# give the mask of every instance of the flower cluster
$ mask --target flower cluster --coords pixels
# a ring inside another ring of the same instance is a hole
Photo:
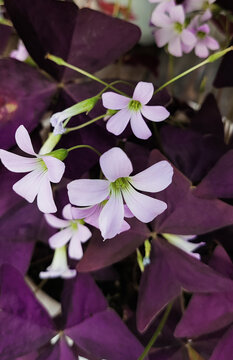
[[[211,5],[216,0],[203,1],[205,0],[187,0],[181,5],[176,5],[175,0],[162,0],[158,1],[150,0],[153,2],[158,3],[152,14],[151,19],[151,24],[155,26],[154,37],[158,47],[163,47],[168,44],[168,52],[172,55],[178,57],[182,56],[185,53],[189,53],[194,49],[196,56],[202,58],[206,58],[209,54],[209,50],[215,50],[219,49],[219,45],[216,39],[210,36],[210,27],[207,22],[212,18]]]

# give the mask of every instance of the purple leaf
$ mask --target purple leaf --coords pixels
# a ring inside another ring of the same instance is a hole
[[[159,312],[173,299],[179,295],[182,289],[192,292],[205,293],[214,292],[212,293],[224,292],[233,290],[233,281],[225,278],[209,267],[198,260],[166,242],[165,240],[157,238],[153,243],[151,258],[151,264],[145,270],[142,276],[141,280],[138,304],[137,313],[137,322],[139,331],[143,331],[148,327]]]
[[[140,31],[138,27],[129,23],[86,8],[79,10],[77,6],[69,2],[62,2],[54,0],[48,0],[44,2],[36,0],[32,4],[30,0],[22,0],[20,5],[16,0],[6,0],[5,5],[13,23],[33,59],[37,62],[39,66],[58,79],[64,78],[68,79],[73,78],[74,73],[45,59],[45,55],[49,52],[64,59],[72,64],[77,66],[90,72],[94,72],[111,63],[127,51],[132,48],[139,39],[140,35]]]
[[[142,244],[149,235],[149,232],[147,226],[135,219],[130,219],[126,221],[132,226],[130,230],[104,242],[100,234],[99,230],[95,230],[91,233],[93,234],[88,247],[83,256],[77,267],[78,271],[83,272],[88,272],[97,270],[103,268],[119,261],[131,254],[138,247]]]
[[[224,360],[229,359],[232,357],[233,345],[232,341],[233,335],[233,327],[231,327],[226,333],[222,339],[220,340],[215,349],[210,359],[211,360]]]
[[[19,125],[23,124],[30,133],[38,124],[42,115],[48,106],[51,97],[54,93],[56,89],[56,84],[52,82],[34,68],[28,65],[14,59],[0,59],[0,76],[1,80],[0,97],[0,140],[1,148],[7,149],[15,144],[15,132]]]
[[[229,150],[225,155],[223,155],[213,168],[209,172],[206,176],[197,187],[194,192],[196,196],[208,198],[232,198],[233,194],[233,185],[232,181],[233,175],[233,150]]]
[[[74,353],[73,354],[72,348],[69,347],[63,336],[52,348],[50,345],[50,347],[41,353],[41,355],[35,360],[77,360]]]
[[[31,352],[44,344],[52,338],[54,334],[53,325],[47,313],[35,298],[34,294],[32,293],[24,282],[23,278],[16,269],[9,265],[3,265],[0,269],[0,333],[1,339],[0,348],[1,360],[11,360],[17,357]]]
[[[6,47],[11,34],[12,34],[12,27],[0,24],[0,37],[1,41],[0,46],[0,53],[1,55],[4,51]]]

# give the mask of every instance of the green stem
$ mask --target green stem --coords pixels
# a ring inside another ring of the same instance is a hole
[[[78,72],[87,77],[100,83],[105,86],[110,88],[116,92],[117,92],[122,95],[128,97],[128,95],[114,87],[110,85],[104,81],[100,79],[88,72],[79,68],[68,63],[62,59],[56,56],[49,54],[48,55],[47,53],[46,58],[54,62],[59,65],[65,66],[73,70]]]
[[[83,148],[87,148],[93,151],[99,156],[101,156],[101,153],[93,147],[89,145],[78,145],[74,146],[66,150],[69,152],[73,150]]]
[[[205,60],[189,69],[170,80],[168,81],[160,87],[153,93],[156,94],[162,90],[164,88],[181,78],[185,76],[199,68],[209,63],[211,63],[217,60],[229,52],[233,50],[233,46],[223,50],[211,55]]]
[[[163,329],[165,325],[172,308],[173,304],[173,302],[171,302],[167,307],[161,320],[156,330],[151,339],[144,350],[140,357],[139,356],[138,360],[143,360],[147,356],[149,352],[152,347]]]
[[[112,82],[106,86],[103,90],[99,92],[96,96],[101,96],[108,88],[112,88],[112,86],[116,84],[121,83],[131,86],[133,86],[132,84],[127,81],[121,80],[117,80],[113,82]],[[128,95],[127,96],[128,98]]]
[[[70,128],[67,128],[65,134],[66,134],[72,131],[78,130],[87,126],[105,117],[106,115],[107,117],[107,114],[103,114],[105,115],[102,115],[93,119],[92,119],[89,121],[78,126]]]

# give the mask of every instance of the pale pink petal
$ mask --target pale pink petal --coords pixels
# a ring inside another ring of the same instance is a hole
[[[72,236],[70,243],[69,242],[68,253],[69,257],[72,259],[80,260],[81,259],[83,255],[83,251],[81,243],[79,239],[79,235],[77,230]]]
[[[112,116],[108,121],[106,126],[107,130],[117,136],[122,133],[125,129],[130,119],[131,113],[129,109],[127,108],[121,110]]]
[[[70,227],[67,228],[58,232],[49,238],[49,244],[52,249],[60,248],[61,247],[68,243],[68,242],[71,238],[73,234],[72,235],[72,231]]]
[[[103,154],[100,158],[100,164],[102,171],[104,175],[110,182],[114,182],[117,179],[123,177],[128,177],[131,173],[133,170],[132,164],[130,160],[123,150],[117,147],[114,147]]]
[[[88,227],[84,225],[80,224],[78,224],[78,229],[79,239],[81,243],[85,243],[86,242],[91,238],[92,234]]]
[[[154,89],[154,87],[152,83],[144,82],[140,81],[136,86],[133,95],[133,100],[137,100],[138,101],[143,105],[147,104],[149,102],[153,95]]]
[[[92,205],[94,206],[80,208],[72,207],[72,215],[73,219],[83,219],[87,217],[92,215],[95,212],[98,205]]]
[[[208,24],[204,24],[200,26],[199,26],[197,30],[199,32],[200,31],[201,32],[205,32],[203,33],[209,34],[210,32],[210,26],[209,28]]]
[[[150,106],[144,105],[141,110],[142,115],[146,118],[152,121],[159,122],[164,120],[168,118],[170,114],[166,109],[165,107],[161,106]]]
[[[178,5],[178,6],[171,7],[169,11],[170,16],[173,22],[177,22],[181,24],[183,24],[185,20],[185,15],[184,10],[182,5]]]
[[[37,204],[40,211],[44,213],[53,213],[57,211],[57,209],[53,198],[53,194],[50,182],[47,176],[47,173],[45,173],[42,179],[39,190],[37,198]]]
[[[124,220],[123,221],[122,226],[120,232],[121,233],[127,231],[131,228],[129,224]]]
[[[186,29],[184,29],[181,34],[181,39],[183,43],[188,45],[189,46],[194,46],[197,40],[194,34],[190,31]]]
[[[196,45],[195,50],[196,57],[197,56],[201,58],[205,58],[209,55],[209,51],[207,47],[207,46],[200,42]]]
[[[132,130],[135,136],[141,139],[148,139],[152,134],[146,123],[142,117],[142,116],[139,110],[138,112],[132,112],[132,116],[130,121]]]
[[[205,40],[205,42],[207,46],[210,50],[218,50],[219,48],[220,47],[218,42],[213,38],[209,36],[207,36]]]
[[[72,208],[71,204],[67,204],[66,207],[65,205],[62,211],[62,215],[65,219],[70,220],[74,219],[73,216]]]
[[[188,53],[190,53],[193,49],[195,45],[193,46],[192,44],[191,46],[186,44],[182,43],[182,51],[187,54]]]
[[[51,182],[56,183],[60,182],[65,170],[65,164],[60,160],[52,156],[42,156],[42,160],[43,160],[48,170],[48,177]]]
[[[160,161],[134,176],[130,177],[130,183],[137,189],[143,191],[154,192],[158,192],[163,190],[168,187],[171,183],[172,182],[173,170],[172,166],[166,161]]]
[[[20,149],[27,153],[31,155],[36,155],[35,151],[34,151],[30,137],[28,132],[24,126],[22,125],[20,125],[17,129],[15,135],[16,142]]]
[[[59,229],[65,228],[65,227],[69,226],[69,221],[57,218],[57,217],[51,214],[45,214],[45,218],[48,224],[53,227]]]
[[[124,217],[129,218],[133,218],[134,216],[126,204],[124,206]]]
[[[109,193],[109,181],[105,180],[79,179],[81,180],[75,180],[67,185],[69,199],[72,204],[79,206],[84,206],[95,205],[101,202],[106,199]]]
[[[168,49],[169,53],[177,57],[178,57],[182,56],[182,52],[181,41],[179,36],[174,37],[171,41],[170,41],[168,45]]]
[[[129,208],[136,218],[145,223],[147,223],[151,221],[157,216],[166,210],[167,206],[165,202],[152,198],[146,195],[142,194],[137,191],[132,187],[130,187],[130,189],[123,190],[123,196],[126,203]]]
[[[0,149],[0,158],[4,166],[9,170],[13,172],[20,173],[28,172],[34,170],[38,167],[38,159],[36,158],[29,158],[17,155],[13,153],[3,150]]]
[[[86,223],[91,225],[99,229],[99,217],[101,212],[103,208],[103,206],[97,205],[93,208],[95,208],[95,211],[91,214],[85,218],[85,221]]]
[[[122,227],[124,216],[124,210],[123,201],[121,193],[117,193],[119,194],[112,194],[112,195],[109,200],[103,208],[103,209],[100,214],[99,219],[99,227],[101,231],[101,235],[103,236],[104,240],[113,238],[115,236],[120,233]]]
[[[108,109],[117,110],[123,109],[123,108],[127,107],[131,99],[125,96],[112,92],[107,92],[102,95],[103,106]]]
[[[173,37],[172,28],[170,27],[166,28],[163,28],[156,30],[154,35],[155,37],[156,43],[158,47],[162,47],[166,45],[170,40]]]
[[[36,169],[26,175],[21,179],[13,185],[13,189],[16,193],[24,198],[29,202],[32,203],[34,200],[39,191],[42,180],[44,175],[43,174],[40,170]]]
[[[164,12],[160,11],[156,8],[155,9],[152,14],[151,19],[151,23],[156,26],[162,28],[167,27],[171,24],[171,20],[168,15],[167,16]]]

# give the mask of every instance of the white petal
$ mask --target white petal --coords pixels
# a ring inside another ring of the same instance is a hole
[[[41,170],[36,169],[26,175],[21,179],[13,185],[13,189],[16,193],[24,198],[29,202],[32,203],[34,200],[39,191],[40,186],[44,175]]]
[[[73,219],[83,219],[93,214],[95,211],[98,205],[92,205],[94,206],[80,208],[72,207],[72,215]]]
[[[20,173],[28,172],[34,170],[38,167],[38,159],[36,158],[29,158],[17,155],[10,152],[4,150],[0,150],[0,158],[4,166],[9,170],[13,172]]]
[[[69,244],[68,251],[69,257],[72,259],[80,260],[82,258],[83,254],[82,246],[80,241],[79,239],[78,232],[74,233],[76,234],[73,234],[72,238]]]
[[[183,24],[185,20],[185,15],[184,10],[182,5],[178,5],[178,6],[171,7],[169,13],[171,18],[173,22],[177,22],[181,24]]]
[[[20,149],[27,153],[31,155],[36,155],[35,151],[34,151],[30,137],[28,132],[24,126],[22,125],[20,125],[16,131],[15,136],[16,142]]]
[[[142,194],[138,192],[132,187],[130,189],[124,190],[123,191],[123,196],[126,203],[129,208],[136,218],[145,223],[147,223],[151,221],[157,216],[166,210],[167,206],[165,202],[152,198],[146,195]]]
[[[114,147],[103,154],[100,158],[100,164],[102,171],[105,176],[110,182],[114,182],[117,179],[123,177],[128,177],[131,173],[133,170],[132,164],[130,160],[127,155],[126,155],[122,149],[115,147]]]
[[[50,182],[47,176],[47,173],[45,173],[42,179],[39,190],[37,198],[37,204],[40,211],[44,213],[53,213],[57,211],[57,209],[53,198],[53,194]]]
[[[112,92],[107,92],[102,95],[103,106],[108,109],[117,110],[123,109],[123,108],[127,107],[131,99],[125,96]]]
[[[51,182],[56,183],[60,182],[65,170],[65,164],[60,160],[52,156],[42,156],[42,160],[43,160],[48,170],[48,177]]]
[[[140,111],[138,111],[133,113],[130,121],[132,130],[135,136],[139,138],[140,139],[148,139],[152,134],[146,123],[142,117]]]
[[[153,96],[154,88],[153,84],[152,83],[144,82],[140,81],[136,86],[133,95],[133,99],[138,101],[142,104],[144,105],[148,103],[152,97]]]
[[[45,218],[49,225],[55,228],[60,229],[64,228],[68,226],[69,226],[69,221],[57,218],[57,217],[51,214],[45,214]]]
[[[52,249],[60,248],[61,247],[68,243],[72,236],[72,231],[70,227],[67,228],[58,232],[49,238],[49,244]]]
[[[115,236],[120,233],[122,228],[124,216],[124,208],[122,196],[119,192],[117,195],[113,194],[108,201],[101,212],[99,218],[99,227],[101,231],[101,235],[103,236],[104,240],[113,238]]]
[[[155,122],[159,122],[164,120],[168,118],[170,114],[166,109],[165,107],[161,106],[148,106],[144,105],[141,110],[142,115],[146,118],[150,120]]]
[[[67,185],[69,199],[72,204],[79,206],[84,206],[95,205],[101,202],[106,199],[109,193],[109,181],[105,180],[79,179],[81,180],[75,180]]]
[[[72,208],[71,204],[67,204],[66,207],[65,205],[62,211],[62,215],[65,219],[70,220],[74,219],[73,218],[73,215]]]
[[[130,177],[130,183],[137,189],[143,191],[154,192],[158,192],[163,190],[168,187],[171,183],[172,182],[173,170],[172,166],[166,161],[160,161],[141,172],[134,176]]]
[[[117,136],[122,133],[125,129],[130,119],[131,113],[129,109],[127,108],[121,110],[110,118],[108,121],[106,126],[107,130]]]

